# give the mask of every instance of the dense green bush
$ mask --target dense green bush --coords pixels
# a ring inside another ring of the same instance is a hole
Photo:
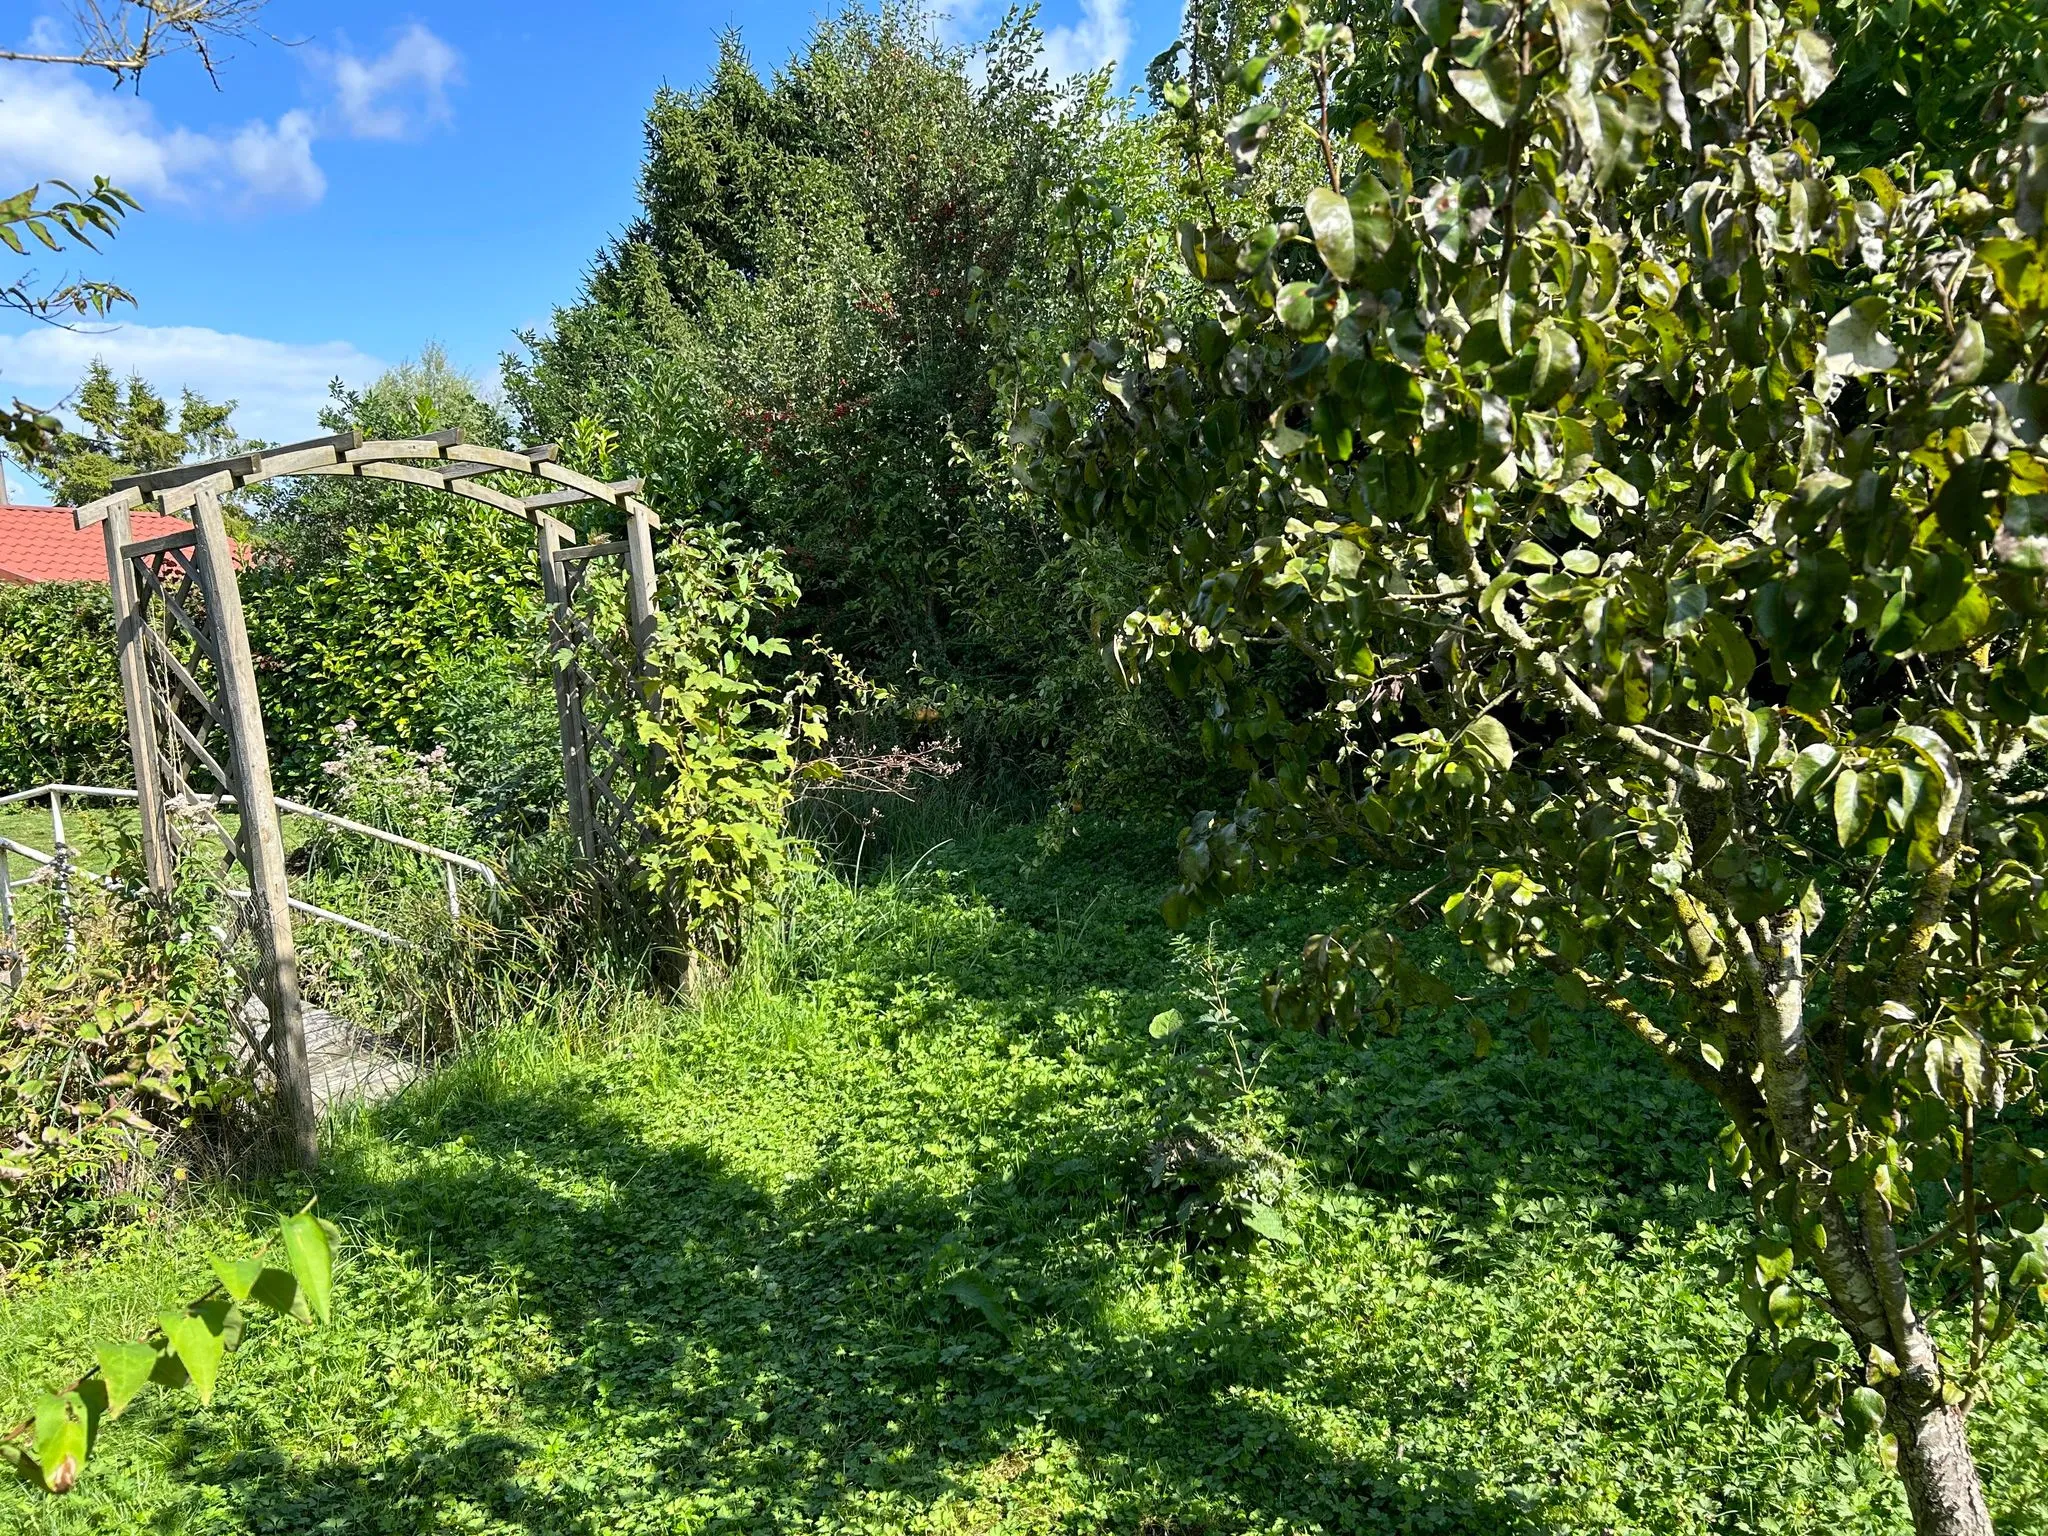
[[[0,587],[0,792],[56,781],[125,784],[132,780],[119,680],[114,657],[110,603],[104,585],[80,582]]]
[[[259,558],[242,580],[276,774],[282,784],[318,792],[330,735],[351,720],[372,740],[417,753],[454,735],[496,755],[496,765],[459,769],[480,800],[515,809],[535,795],[535,765],[505,760],[508,742],[531,740],[504,731],[501,716],[509,700],[539,705],[538,657],[542,647],[541,604],[531,528],[521,520],[440,492],[388,482],[311,479],[272,483],[249,496]],[[457,426],[475,442],[503,446],[510,435],[502,414],[431,346],[414,362],[400,364],[363,391],[337,387],[320,423],[329,430],[359,429],[368,438],[405,438]]]
[[[378,740],[417,749],[431,748],[442,731],[444,708],[481,666],[515,672],[538,647],[540,602],[529,529],[502,514],[443,497],[438,507],[406,520],[341,527],[317,565],[288,558],[260,564],[245,574],[242,587],[275,771],[282,785],[317,786],[329,734],[343,722],[353,719]]]
[[[894,5],[836,16],[769,82],[730,39],[709,82],[697,92],[661,91],[648,115],[641,216],[599,260],[582,296],[508,365],[507,389],[529,435],[607,447],[588,468],[643,475],[662,510],[734,524],[743,539],[779,548],[804,590],[783,631],[821,639],[897,696],[903,734],[957,738],[976,767],[1037,782],[1171,786],[1152,754],[1193,743],[1170,699],[1133,706],[1086,640],[1100,585],[1126,572],[1067,539],[1043,497],[1019,490],[1003,469],[1003,437],[1014,401],[1052,378],[1104,312],[1115,313],[1146,242],[1130,237],[1143,224],[1162,230],[1174,193],[1151,132],[1096,82],[1050,82],[1034,62],[1035,32],[1007,26],[975,54],[941,44],[918,13]]]

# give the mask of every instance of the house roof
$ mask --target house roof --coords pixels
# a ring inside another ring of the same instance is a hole
[[[104,539],[100,528],[76,529],[70,508],[0,505],[0,583],[25,584],[52,581],[89,581],[105,584],[108,578]],[[138,512],[131,519],[132,536],[139,541],[183,530],[191,526],[182,519]]]

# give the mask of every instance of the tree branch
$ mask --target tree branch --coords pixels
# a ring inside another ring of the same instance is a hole
[[[1894,963],[1890,991],[1891,998],[1917,1001],[1934,935],[1946,914],[1955,881],[1956,868],[1970,809],[1971,789],[1968,779],[1962,780],[1950,825],[1943,838],[1937,863],[1926,874],[1903,945]]]
[[[1482,605],[1479,612],[1518,652],[1528,657],[1539,672],[1559,688],[1570,707],[1598,730],[1684,782],[1710,792],[1726,791],[1727,781],[1660,748],[1632,728],[1605,718],[1596,700],[1587,694],[1553,653],[1526,631],[1501,605]],[[1466,567],[1465,575],[1483,592],[1490,582],[1461,526],[1450,520],[1450,536]]]
[[[268,0],[80,0],[75,12],[78,35],[76,51],[68,53],[0,49],[0,60],[107,70],[118,83],[135,78],[155,59],[178,52],[196,53],[209,77],[217,80],[214,51],[222,40],[246,38]]]

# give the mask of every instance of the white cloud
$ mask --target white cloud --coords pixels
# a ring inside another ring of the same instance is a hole
[[[1074,25],[1053,27],[1046,32],[1042,58],[1055,81],[1076,74],[1091,74],[1120,63],[1128,54],[1132,40],[1132,26],[1122,0],[1083,0],[1081,17]]]
[[[118,377],[138,373],[173,400],[186,386],[211,400],[237,399],[235,425],[241,433],[279,443],[319,435],[317,413],[327,399],[329,381],[338,376],[351,385],[367,384],[385,369],[382,362],[345,341],[296,344],[190,326],[127,325],[90,331],[40,327],[0,336],[0,399],[20,397],[45,407],[69,394],[95,356],[103,358]]]
[[[331,85],[334,111],[350,136],[361,139],[399,139],[413,136],[452,115],[446,92],[460,80],[460,59],[453,48],[420,23],[409,25],[382,56],[366,61],[346,51],[312,53],[313,69]]]
[[[1045,28],[1040,59],[1054,82],[1079,74],[1093,74],[1104,68],[1119,66],[1128,56],[1134,35],[1125,0],[1081,0],[1081,16],[1072,24]],[[936,14],[940,35],[950,43],[970,47],[986,37],[999,14],[995,0],[953,0]]]
[[[273,126],[254,121],[235,134],[226,146],[226,158],[245,187],[253,193],[265,188],[288,202],[307,205],[320,201],[327,185],[324,174],[313,158],[314,122],[305,111],[295,110],[285,113]]]
[[[297,207],[320,200],[326,180],[312,157],[312,124],[304,112],[288,112],[273,125],[256,119],[234,130],[212,135],[161,124],[149,102],[101,88],[76,71],[26,65],[0,65],[0,183],[12,187],[58,177],[86,187],[99,174],[146,200],[190,203],[210,198],[242,203],[269,198]]]
[[[77,70],[0,62],[0,185],[8,189],[57,177],[87,186],[99,174],[148,202],[224,206],[242,212],[261,204],[304,208],[325,195],[327,180],[314,155],[320,138],[389,139],[411,137],[452,117],[448,89],[460,79],[460,58],[450,46],[417,22],[406,28],[384,54],[366,61],[344,48],[310,55],[320,101],[284,113],[274,121],[253,119],[237,127],[200,131],[160,121],[152,104],[130,93],[115,92]]]

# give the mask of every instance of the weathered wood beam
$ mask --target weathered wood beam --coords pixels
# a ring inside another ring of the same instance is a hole
[[[275,1075],[293,1158],[304,1172],[314,1172],[318,1159],[317,1121],[308,1065],[284,854],[251,648],[238,587],[233,552],[217,497],[209,491],[198,500],[195,510],[200,568],[208,607],[218,641],[220,705],[228,721],[228,735],[241,821],[241,843],[252,893],[250,907],[265,965],[264,989],[275,1047]]]
[[[584,859],[594,861],[598,853],[588,775],[587,738],[583,715],[580,682],[574,656],[575,623],[569,593],[556,557],[562,546],[563,526],[552,519],[542,518],[536,536],[540,577],[549,612],[549,668],[557,701],[559,737],[570,830]]]
[[[320,463],[319,455],[326,452],[341,453],[355,449],[362,441],[359,431],[351,431],[193,464],[187,464],[115,479],[111,488],[115,491],[134,488],[148,497],[226,471],[237,477],[237,481],[283,472],[272,466],[301,456]]]
[[[203,495],[221,496],[232,491],[240,484],[232,470],[219,469],[202,478],[154,493],[155,510],[168,515],[194,507]]]
[[[533,511],[585,503],[598,499],[583,490],[576,490],[540,494],[520,498],[522,509]]]
[[[145,656],[146,637],[153,635],[141,614],[140,595],[133,567],[122,549],[130,534],[128,509],[116,508],[107,515],[103,530],[119,671],[140,822],[140,848],[146,881],[153,893],[163,897],[171,891],[174,870],[159,785],[149,771],[157,750],[153,716],[148,703],[152,691]]]
[[[562,564],[605,556],[626,553],[628,546],[626,540],[620,539],[564,548],[552,555],[556,562]]]
[[[416,438],[389,440],[368,440],[343,455],[351,463],[359,463],[408,458],[443,458],[448,447],[463,445],[464,437],[460,428],[451,428]]]
[[[605,482],[569,469],[557,463],[546,463],[535,466],[537,476],[584,492],[587,498],[600,500],[612,505],[620,505],[625,496],[638,493],[643,487],[642,480],[635,478],[613,482]]]
[[[361,461],[353,465],[358,477],[414,484],[437,490],[450,490],[448,479],[436,466],[422,466],[403,462]]]
[[[189,528],[174,533],[140,541],[121,544],[120,553],[127,558],[139,558],[193,544],[197,534]]]

